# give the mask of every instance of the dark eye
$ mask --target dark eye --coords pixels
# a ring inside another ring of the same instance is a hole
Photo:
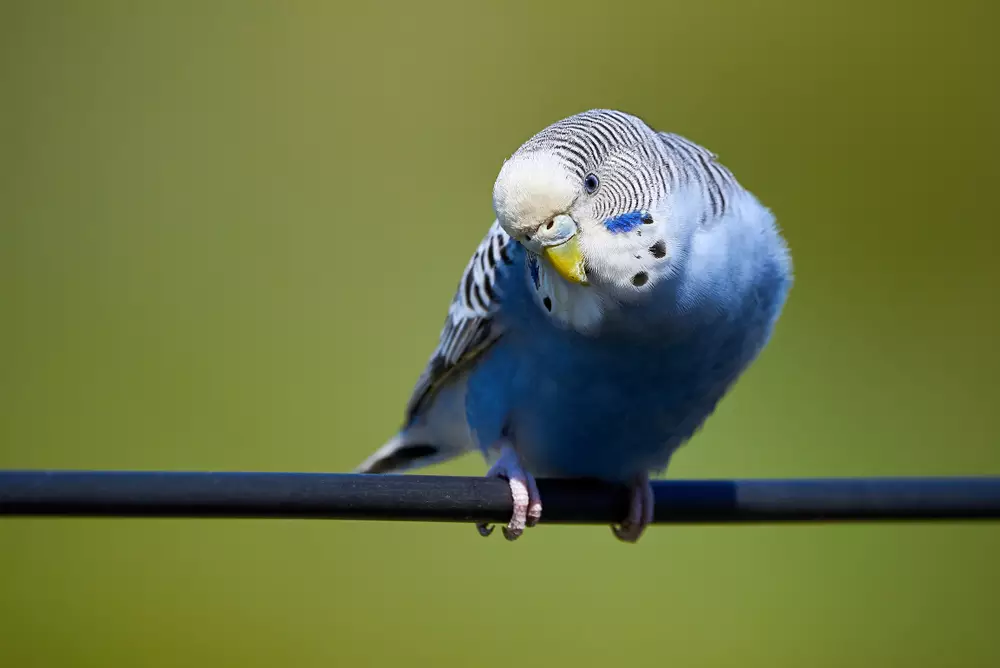
[[[584,185],[585,189],[588,194],[593,194],[598,189],[599,185],[599,179],[595,174],[591,173],[586,176],[584,180]]]

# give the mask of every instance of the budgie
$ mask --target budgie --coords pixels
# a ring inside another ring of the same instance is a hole
[[[514,510],[502,533],[512,541],[542,518],[542,503],[534,477],[594,478],[626,485],[630,491],[629,514],[611,530],[621,541],[636,542],[654,517],[650,476],[665,472],[673,453],[698,430],[727,391],[768,342],[792,283],[791,256],[771,212],[738,183],[712,152],[676,134],[656,131],[635,115],[597,108],[557,121],[528,140],[504,162],[492,190],[495,220],[464,270],[437,345],[411,396],[402,429],[355,470],[366,474],[404,471],[479,450],[491,464],[487,474],[508,481]],[[493,528],[478,524],[482,536]]]

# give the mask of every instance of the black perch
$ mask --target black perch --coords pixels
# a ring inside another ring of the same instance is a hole
[[[506,523],[512,511],[509,489],[504,480],[457,476],[234,472],[0,470],[0,516],[234,518],[263,518],[478,522]],[[655,523],[746,523],[840,521],[1000,520],[1000,477],[973,477],[699,480],[655,480]],[[620,521],[626,514],[628,495],[626,488],[594,481],[541,479],[538,483],[544,506],[542,523],[609,524]]]

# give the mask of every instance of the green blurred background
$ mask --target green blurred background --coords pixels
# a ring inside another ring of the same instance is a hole
[[[432,347],[462,267],[491,220],[491,187],[503,159],[532,134],[559,118],[594,106],[624,109],[710,147],[777,214],[793,250],[798,279],[771,345],[670,469],[673,477],[1000,474],[996,379],[1000,370],[997,248],[998,52],[992,3],[959,0],[926,7],[904,2],[618,2],[395,4],[296,2],[22,2],[0,3],[0,467],[345,471],[395,430],[408,394]],[[1000,666],[1000,530],[995,526],[662,527],[634,546],[619,544],[605,527],[541,527],[516,544],[480,539],[472,526],[393,523],[149,520],[0,520],[0,666],[53,666],[627,665],[634,666]],[[431,472],[479,475],[484,465],[472,455]]]

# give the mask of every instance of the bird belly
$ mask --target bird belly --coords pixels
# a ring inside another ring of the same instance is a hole
[[[590,339],[547,341],[534,337],[530,343],[511,336],[501,340],[484,356],[470,378],[466,403],[469,424],[481,450],[487,451],[505,434],[510,437],[527,470],[537,476],[591,477],[624,482],[638,474],[665,469],[673,452],[697,430],[745,365],[744,356],[724,345],[712,345],[707,339],[675,344],[644,344]]]

